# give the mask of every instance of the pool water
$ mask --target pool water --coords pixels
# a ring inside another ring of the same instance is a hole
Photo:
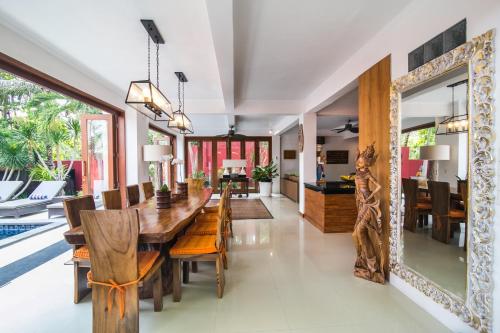
[[[17,235],[30,230],[43,226],[44,224],[38,223],[40,224],[0,224],[0,240],[13,236]]]

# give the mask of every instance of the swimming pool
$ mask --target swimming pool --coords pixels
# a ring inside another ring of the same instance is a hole
[[[48,223],[38,223],[34,224],[0,224],[0,240],[13,236],[35,229],[42,226],[46,225]]]

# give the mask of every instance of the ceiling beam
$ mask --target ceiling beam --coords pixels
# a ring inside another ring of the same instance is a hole
[[[234,111],[234,46],[233,5],[233,0],[206,0],[207,11],[211,28],[212,38],[219,71],[219,74],[226,112],[230,113]]]

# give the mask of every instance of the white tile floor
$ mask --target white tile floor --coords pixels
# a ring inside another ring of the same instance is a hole
[[[140,322],[141,332],[194,332],[198,333],[219,332],[290,332],[301,333],[344,332],[448,332],[446,328],[390,285],[381,286],[352,277],[354,251],[349,234],[323,234],[299,217],[297,213],[297,205],[285,198],[273,198],[264,200],[275,219],[270,220],[234,221],[234,228],[236,236],[230,254],[229,269],[226,273],[226,287],[224,299],[216,299],[214,269],[210,264],[200,265],[200,272],[191,276],[191,284],[183,286],[183,297],[181,303],[172,303],[170,294],[164,298],[164,310],[160,313],[153,313],[151,301],[140,301]],[[63,265],[70,255],[66,253],[22,276],[0,289],[0,332],[91,332],[91,302],[89,297],[76,306],[72,302],[72,267]]]

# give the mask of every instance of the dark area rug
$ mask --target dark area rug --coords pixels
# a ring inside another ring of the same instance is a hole
[[[232,216],[233,220],[256,219],[273,219],[272,215],[267,208],[260,199],[231,199]],[[211,205],[218,203],[218,200],[210,200]]]

